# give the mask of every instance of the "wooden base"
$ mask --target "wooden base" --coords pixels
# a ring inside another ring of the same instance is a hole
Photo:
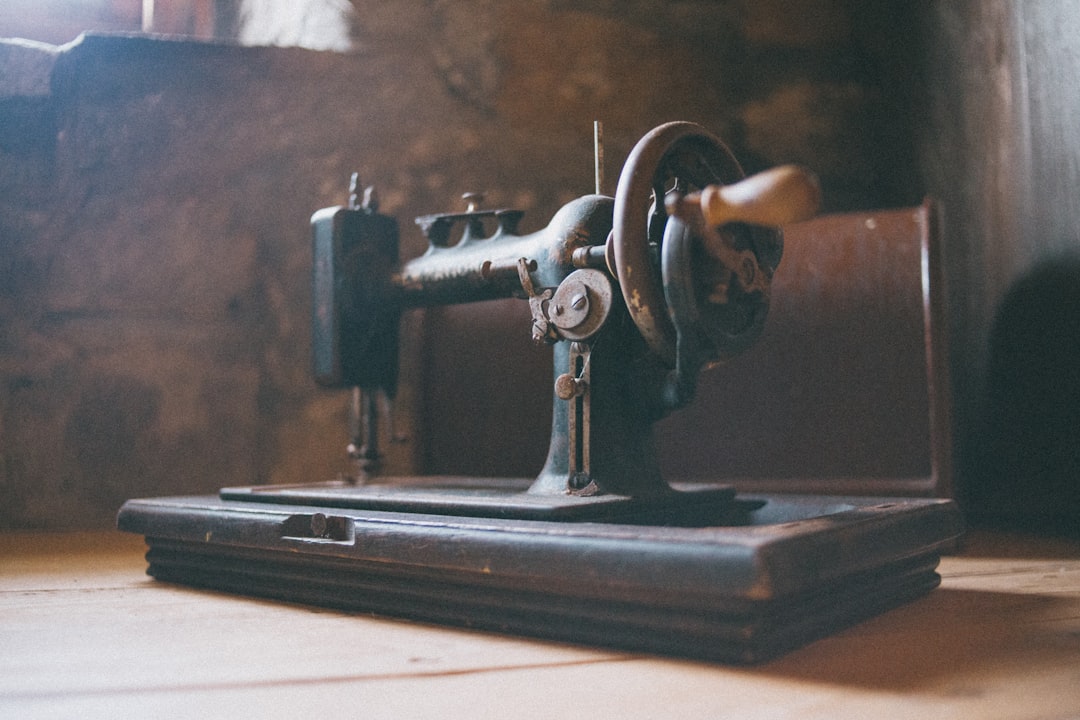
[[[928,592],[939,583],[935,569],[941,551],[952,546],[961,533],[959,514],[951,501],[769,496],[742,500],[748,509],[742,525],[689,527],[512,520],[231,501],[212,496],[128,501],[119,513],[119,528],[147,536],[149,573],[162,580],[305,603],[581,643],[730,662],[758,662]]]

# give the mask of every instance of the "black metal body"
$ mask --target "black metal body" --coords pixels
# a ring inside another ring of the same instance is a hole
[[[370,462],[351,482],[223,489],[219,496],[130,501],[120,510],[119,528],[147,535],[151,574],[160,579],[286,599],[588,643],[731,661],[757,661],[925,592],[937,584],[936,559],[961,533],[957,510],[950,501],[763,497],[739,498],[729,486],[671,487],[661,476],[651,437],[652,423],[691,400],[701,366],[736,355],[758,337],[768,308],[768,284],[783,249],[778,231],[740,225],[704,229],[665,215],[663,195],[737,180],[743,173],[720,142],[692,124],[672,123],[647,134],[626,165],[616,198],[590,194],[567,204],[537,234],[517,235],[519,211],[479,210],[418,218],[431,244],[427,253],[399,266],[397,224],[370,204],[324,209],[313,216],[315,378],[322,384],[393,396],[397,385],[398,318],[406,309],[513,296],[529,301],[534,340],[554,344],[552,433],[546,463],[535,479],[382,478],[365,470],[376,468],[375,431],[354,454]],[[483,222],[499,225],[491,237],[483,238]]]

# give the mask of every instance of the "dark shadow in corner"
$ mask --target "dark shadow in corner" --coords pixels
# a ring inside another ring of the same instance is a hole
[[[1014,283],[1001,303],[989,338],[989,356],[979,431],[972,444],[966,480],[959,498],[972,519],[980,524],[1080,536],[1080,252],[1070,252],[1041,262]]]

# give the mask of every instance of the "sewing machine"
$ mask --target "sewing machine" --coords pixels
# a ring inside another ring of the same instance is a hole
[[[786,165],[747,179],[725,145],[698,125],[675,121],[652,130],[631,150],[612,198],[597,191],[566,204],[538,233],[518,234],[521,211],[478,207],[416,219],[430,246],[425,254],[403,263],[399,259],[397,222],[379,211],[376,193],[354,186],[347,204],[315,212],[313,226],[313,359],[315,380],[324,387],[353,389],[351,471],[342,478],[309,484],[224,488],[217,496],[131,500],[119,512],[119,528],[147,536],[149,573],[159,579],[275,598],[605,646],[739,662],[759,661],[927,592],[937,584],[937,558],[962,532],[951,500],[739,494],[727,483],[669,483],[662,475],[651,435],[654,423],[691,402],[702,370],[717,363],[736,363],[762,332],[769,312],[772,280],[784,249],[780,227],[813,216],[820,200],[817,181],[808,171]],[[514,297],[528,304],[531,322],[520,330],[553,350],[552,417],[548,456],[535,478],[393,477],[382,473],[382,409],[398,392],[400,319],[406,310]]]

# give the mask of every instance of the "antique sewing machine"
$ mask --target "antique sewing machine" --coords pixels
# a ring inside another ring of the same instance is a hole
[[[771,282],[784,249],[780,226],[813,216],[820,200],[816,178],[801,168],[781,167],[748,179],[722,142],[697,125],[675,121],[652,130],[635,146],[624,166],[613,198],[596,192],[568,203],[538,233],[518,234],[520,211],[478,208],[417,218],[430,244],[423,256],[400,262],[397,222],[378,212],[377,198],[356,186],[348,204],[315,212],[313,224],[313,351],[315,380],[328,388],[354,388],[355,426],[348,477],[297,485],[224,488],[217,496],[131,500],[120,510],[119,527],[147,536],[149,573],[159,579],[275,598],[584,643],[736,662],[759,661],[927,592],[937,584],[937,558],[962,532],[951,500],[738,493],[727,483],[669,483],[661,472],[652,437],[653,424],[692,401],[699,376],[707,366],[736,360],[762,333],[770,306]],[[380,399],[397,393],[400,317],[410,309],[517,297],[530,308],[531,325],[520,328],[538,344],[553,346],[552,419],[548,456],[535,478],[386,477],[380,469]]]

